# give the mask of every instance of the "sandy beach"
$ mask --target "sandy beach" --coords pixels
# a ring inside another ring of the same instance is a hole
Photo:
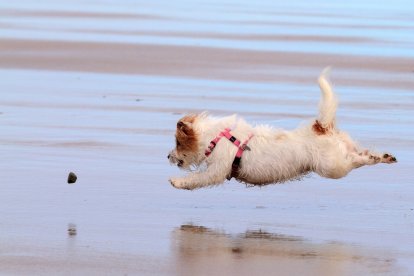
[[[0,275],[414,275],[414,178],[412,173],[414,140],[414,9],[410,3],[400,0],[394,3],[322,1],[310,3],[302,0],[279,3],[268,1],[143,1],[22,1],[4,2],[0,8],[0,186]],[[290,129],[316,115],[319,98],[318,75],[325,66],[332,66],[331,79],[340,98],[338,124],[366,147],[394,153],[399,162],[395,164],[364,167],[339,180],[325,179],[312,174],[302,180],[259,188],[249,188],[233,180],[215,188],[192,191],[177,190],[170,186],[168,177],[184,174],[167,163],[166,154],[173,148],[176,121],[185,113],[207,111],[218,116],[237,113],[250,121]],[[71,186],[65,181],[72,170],[79,178]]]

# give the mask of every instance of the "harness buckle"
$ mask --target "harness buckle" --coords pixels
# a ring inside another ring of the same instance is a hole
[[[244,151],[246,150],[251,151],[251,149],[247,144],[243,144],[239,147]]]

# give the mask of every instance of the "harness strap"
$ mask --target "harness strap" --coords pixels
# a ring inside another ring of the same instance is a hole
[[[226,128],[224,131],[220,132],[218,136],[213,139],[210,143],[208,147],[205,151],[205,156],[208,157],[212,152],[222,137],[231,137],[232,135],[230,133],[230,128]]]
[[[211,141],[208,147],[205,151],[205,156],[208,157],[212,152],[222,137],[226,138],[235,145],[238,149],[235,156],[232,166],[231,172],[229,176],[226,178],[229,180],[233,177],[237,177],[242,155],[245,150],[250,150],[250,149],[247,145],[247,144],[254,135],[251,132],[248,137],[243,143],[235,137],[230,133],[231,129],[227,127],[224,131],[220,132],[218,136]]]
[[[232,164],[232,168],[231,173],[227,178],[229,180],[233,177],[237,177],[240,165],[242,155],[245,150],[250,150],[250,149],[247,145],[247,144],[254,135],[251,132],[248,137],[241,145],[242,146],[238,146],[238,150]]]

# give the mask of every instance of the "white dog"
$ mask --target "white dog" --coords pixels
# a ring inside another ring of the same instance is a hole
[[[176,131],[176,148],[169,153],[168,158],[172,164],[176,164],[183,169],[197,168],[184,177],[170,179],[171,184],[177,188],[190,190],[207,186],[220,184],[232,177],[239,181],[254,185],[262,185],[281,182],[299,178],[310,172],[314,172],[324,177],[337,179],[345,176],[353,169],[366,165],[397,162],[396,158],[389,154],[377,154],[361,148],[352,140],[348,134],[338,129],[335,123],[335,116],[337,105],[337,100],[327,79],[326,69],[321,75],[318,80],[322,95],[319,107],[319,116],[309,124],[300,127],[292,131],[288,131],[277,129],[264,125],[252,126],[235,115],[222,118],[214,118],[204,113],[196,115],[188,115],[179,120]]]

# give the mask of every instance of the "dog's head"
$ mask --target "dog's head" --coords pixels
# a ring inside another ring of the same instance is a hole
[[[196,131],[195,125],[197,122],[197,115],[187,115],[179,120],[177,123],[175,138],[176,142],[176,147],[169,153],[168,158],[171,164],[175,164],[179,167],[183,169],[189,169],[191,165],[198,165],[199,161],[199,137]]]

